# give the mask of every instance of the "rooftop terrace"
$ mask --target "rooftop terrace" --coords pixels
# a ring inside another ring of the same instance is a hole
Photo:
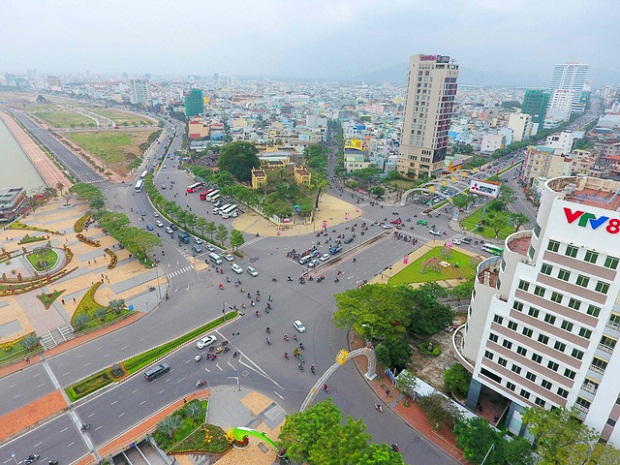
[[[620,182],[606,179],[583,177],[562,177],[550,180],[547,184],[549,188],[557,192],[563,193],[563,198],[567,201],[584,205],[616,211],[620,210]]]

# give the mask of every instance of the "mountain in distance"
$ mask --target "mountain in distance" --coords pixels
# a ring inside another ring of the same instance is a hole
[[[461,66],[460,65],[459,70],[458,84],[465,85],[480,85],[536,87],[546,88],[550,82],[539,77],[525,73],[508,73],[503,71],[493,70],[485,70],[483,71]],[[388,82],[403,85],[405,84],[407,75],[408,63],[400,63],[381,69],[357,75],[348,80],[356,82],[379,83]]]

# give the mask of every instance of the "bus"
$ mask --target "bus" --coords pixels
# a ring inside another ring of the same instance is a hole
[[[210,193],[206,196],[206,200],[208,201],[212,201],[213,197],[214,197],[220,193],[220,191],[216,189]]]
[[[187,188],[187,193],[191,193],[195,192],[200,189],[205,187],[204,183],[202,182],[197,182],[197,183],[190,185]]]
[[[139,180],[138,180],[134,188],[135,192],[142,192],[143,186],[144,181],[141,179]]]
[[[225,215],[229,215],[237,209],[237,205],[235,204],[231,204],[226,208],[222,208],[219,213],[223,216]]]
[[[142,172],[140,176],[140,179],[144,179],[147,176],[148,172],[147,170],[146,170]]]
[[[482,246],[482,250],[492,254],[494,255],[501,256],[503,253],[504,249],[500,247],[498,247],[488,243],[486,243]]]
[[[210,200],[212,203],[216,203],[220,197],[221,197],[219,193],[218,193],[213,196],[212,196]]]
[[[226,204],[219,208],[217,214],[220,214],[220,216],[223,212],[225,210],[231,206],[231,204]]]
[[[206,192],[201,192],[200,195],[200,200],[204,201],[206,200],[208,195],[212,192],[216,190],[217,189],[211,188],[210,188],[205,191]]]

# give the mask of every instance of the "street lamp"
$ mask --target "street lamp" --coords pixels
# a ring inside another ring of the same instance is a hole
[[[153,259],[153,261],[156,271],[157,285],[158,293],[160,302],[162,298],[160,284],[158,270],[158,264],[155,256]]]
[[[373,327],[369,324],[362,324],[362,327],[369,328],[371,332],[370,343],[372,347],[373,337]]]

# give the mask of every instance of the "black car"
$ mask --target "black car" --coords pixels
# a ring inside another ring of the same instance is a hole
[[[152,381],[162,375],[170,371],[170,366],[166,363],[161,363],[149,369],[144,372],[144,376],[148,381]]]
[[[350,243],[354,240],[353,239],[352,237],[349,237],[345,238],[343,242],[346,244]]]
[[[472,239],[466,236],[462,238],[461,237],[461,242],[468,244],[470,244],[472,241]]]
[[[178,230],[178,227],[176,225],[172,224],[171,223],[170,228],[174,231]]]

